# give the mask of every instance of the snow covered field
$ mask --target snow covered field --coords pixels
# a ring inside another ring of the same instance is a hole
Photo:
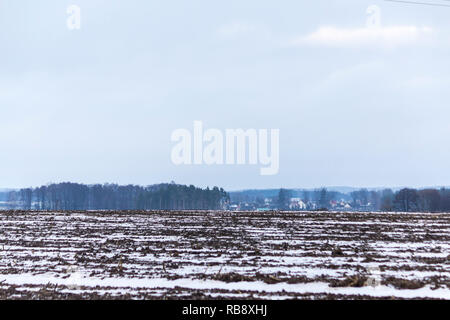
[[[212,299],[217,298],[282,299],[303,298],[318,299],[427,298],[450,299],[450,214],[406,213],[380,213],[284,212],[280,213],[222,212],[75,212],[69,213],[47,212],[0,212],[0,298],[51,299],[113,299]]]

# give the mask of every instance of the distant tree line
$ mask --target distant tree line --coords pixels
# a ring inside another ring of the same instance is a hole
[[[192,209],[201,210],[213,210],[222,209],[229,200],[229,195],[221,188],[216,187],[203,189],[190,185],[162,184],[145,187],[133,185],[122,186],[114,184],[105,184],[87,185],[67,182],[67,183],[52,184],[35,188],[28,188],[10,192],[8,196],[8,202],[11,208],[28,210],[32,209],[41,210],[188,210]]]
[[[293,193],[291,190],[281,188],[278,194],[277,205],[279,210],[288,210],[289,208],[289,203]]]
[[[443,188],[439,189],[423,189],[419,190],[410,188],[405,188],[393,193],[392,189],[387,189],[380,191],[369,191],[366,189],[362,189],[351,193],[353,207],[359,208],[369,207],[381,211],[397,211],[410,212],[414,211],[423,212],[450,212],[450,189]]]

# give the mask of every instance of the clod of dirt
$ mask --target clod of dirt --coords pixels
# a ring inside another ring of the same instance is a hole
[[[421,288],[425,286],[425,283],[422,282],[418,280],[411,280],[398,278],[392,277],[390,277],[383,281],[383,284],[390,285],[394,286],[397,289],[417,289]]]
[[[362,262],[364,263],[373,262],[376,260],[374,259],[369,255],[365,257],[365,258]]]
[[[332,256],[334,257],[341,256],[345,256],[344,252],[339,247],[335,247],[332,251]]]
[[[330,287],[363,287],[367,281],[367,277],[363,276],[356,275],[354,276],[345,278],[344,280],[332,280],[330,284]]]
[[[227,283],[236,282],[248,281],[252,281],[254,280],[250,277],[239,274],[232,272],[233,273],[219,274],[213,277],[214,280],[222,281]]]
[[[266,275],[258,273],[256,275],[256,279],[262,281],[267,284],[274,284],[284,281],[272,275]]]

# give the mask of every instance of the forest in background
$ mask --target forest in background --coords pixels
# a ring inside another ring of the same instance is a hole
[[[229,198],[228,194],[221,188],[216,187],[203,189],[193,186],[179,185],[174,183],[153,185],[145,187],[133,185],[122,186],[115,184],[102,184],[88,185],[66,182],[67,183],[51,184],[35,188],[27,188],[9,192],[7,198],[8,209],[41,210],[192,210],[212,210],[223,209]]]

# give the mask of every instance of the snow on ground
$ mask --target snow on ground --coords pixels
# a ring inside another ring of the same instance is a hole
[[[281,299],[304,298],[318,299],[423,298],[450,299],[450,214],[403,213],[273,212],[263,213],[241,212],[102,212],[0,212],[0,298],[55,299],[73,298],[90,299],[114,298],[139,299],[184,298],[244,298]]]

